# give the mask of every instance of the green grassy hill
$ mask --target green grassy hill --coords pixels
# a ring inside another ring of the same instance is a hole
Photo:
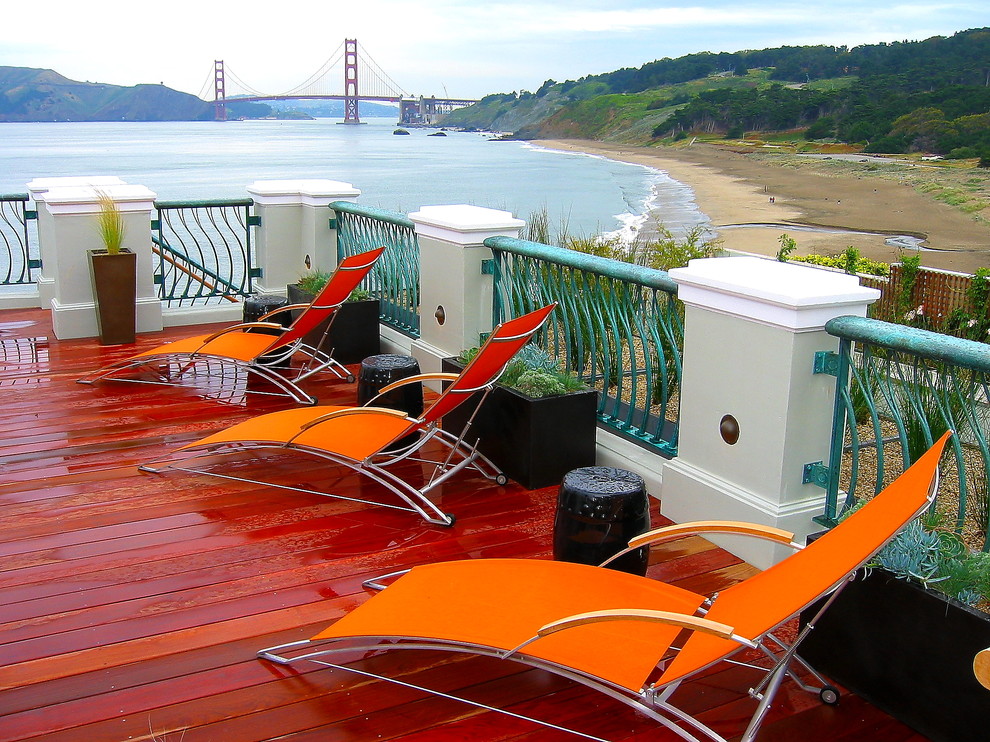
[[[208,120],[213,118],[213,106],[194,96],[159,85],[138,85],[131,87],[73,81],[51,70],[0,66],[0,121],[141,121]]]
[[[874,152],[927,152],[962,158],[990,156],[990,27],[920,41],[845,47],[789,47],[731,53],[705,53],[650,62],[637,69],[625,69],[562,83],[549,80],[537,91],[488,95],[477,105],[451,113],[443,124],[513,132],[520,138],[550,138],[571,137],[642,144],[695,135],[741,137],[746,133],[762,135],[783,131],[825,143],[841,142]]]

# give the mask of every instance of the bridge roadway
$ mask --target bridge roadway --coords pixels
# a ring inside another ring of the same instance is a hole
[[[229,98],[217,102],[224,105],[233,102],[260,102],[282,100],[338,100],[346,102],[352,101],[356,104],[362,101],[398,103],[400,108],[399,122],[404,124],[433,123],[433,118],[448,113],[454,109],[474,104],[479,101],[472,99],[459,99],[428,97],[411,98],[398,96],[376,96],[361,95],[357,96],[335,95],[272,95],[268,96],[253,96]]]

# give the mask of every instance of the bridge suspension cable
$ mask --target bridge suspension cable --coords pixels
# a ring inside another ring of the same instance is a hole
[[[229,66],[227,66],[224,73],[226,78],[232,81],[236,84],[238,93],[240,93],[251,96],[263,97],[267,94],[261,92],[245,83],[233,72]],[[229,92],[227,98],[231,97]]]
[[[344,96],[348,94],[344,88],[346,44],[345,40],[325,63],[303,82],[284,92],[278,93],[268,93],[260,91],[244,82],[229,66],[225,66],[224,75],[228,84],[226,94],[227,99],[243,96],[261,98],[280,98],[334,96]],[[357,81],[361,97],[397,100],[404,97],[410,97],[409,93],[393,80],[363,48],[356,47],[358,52]],[[213,93],[214,78],[211,74],[204,85],[199,97],[205,99]]]
[[[325,63],[314,73],[309,78],[299,85],[284,93],[279,94],[280,96],[289,97],[293,95],[304,95],[329,94],[329,90],[323,89],[317,90],[318,84],[322,82],[325,86],[330,73],[338,64],[342,59],[344,51],[344,42],[341,42],[337,49]]]
[[[207,75],[201,88],[198,97],[203,100],[210,100],[214,91],[215,81],[215,69],[211,69]]]
[[[367,81],[373,80],[379,84],[371,88],[376,94],[387,93],[391,97],[410,97],[410,94],[406,91],[386,74],[377,63],[363,48],[359,46],[359,57],[363,63],[359,69],[359,75],[363,72]],[[366,84],[363,89],[367,90]]]

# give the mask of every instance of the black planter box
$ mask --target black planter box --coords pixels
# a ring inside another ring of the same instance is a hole
[[[533,399],[507,388],[496,385],[479,410],[466,437],[471,443],[480,438],[478,449],[509,477],[529,489],[559,485],[564,475],[572,469],[594,465],[596,456],[597,391],[593,389],[556,396]],[[444,428],[456,435],[462,430],[476,404],[476,400],[472,398],[444,417]],[[452,358],[441,361],[444,372],[459,373],[464,366]]]
[[[378,298],[351,302],[345,302],[340,309],[327,339],[322,348],[325,352],[332,349],[334,358],[339,362],[346,365],[361,362],[364,358],[380,353],[380,308]],[[314,295],[304,292],[296,284],[287,285],[289,304],[308,304],[313,300]],[[305,336],[305,342],[316,348],[326,329],[326,321]]]
[[[990,708],[990,693],[978,683],[973,672],[974,654],[990,645],[990,616],[913,582],[896,578],[884,570],[875,569],[866,577],[859,577],[848,585],[805,640],[799,652],[813,667],[935,742],[961,742],[988,738],[987,713]],[[812,617],[814,606],[802,614],[802,625]]]

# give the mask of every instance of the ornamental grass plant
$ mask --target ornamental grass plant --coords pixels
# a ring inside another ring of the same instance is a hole
[[[97,226],[98,232],[108,254],[113,255],[119,254],[122,250],[125,233],[125,227],[121,211],[112,197],[104,191],[98,191],[97,196],[100,209],[97,216]]]

